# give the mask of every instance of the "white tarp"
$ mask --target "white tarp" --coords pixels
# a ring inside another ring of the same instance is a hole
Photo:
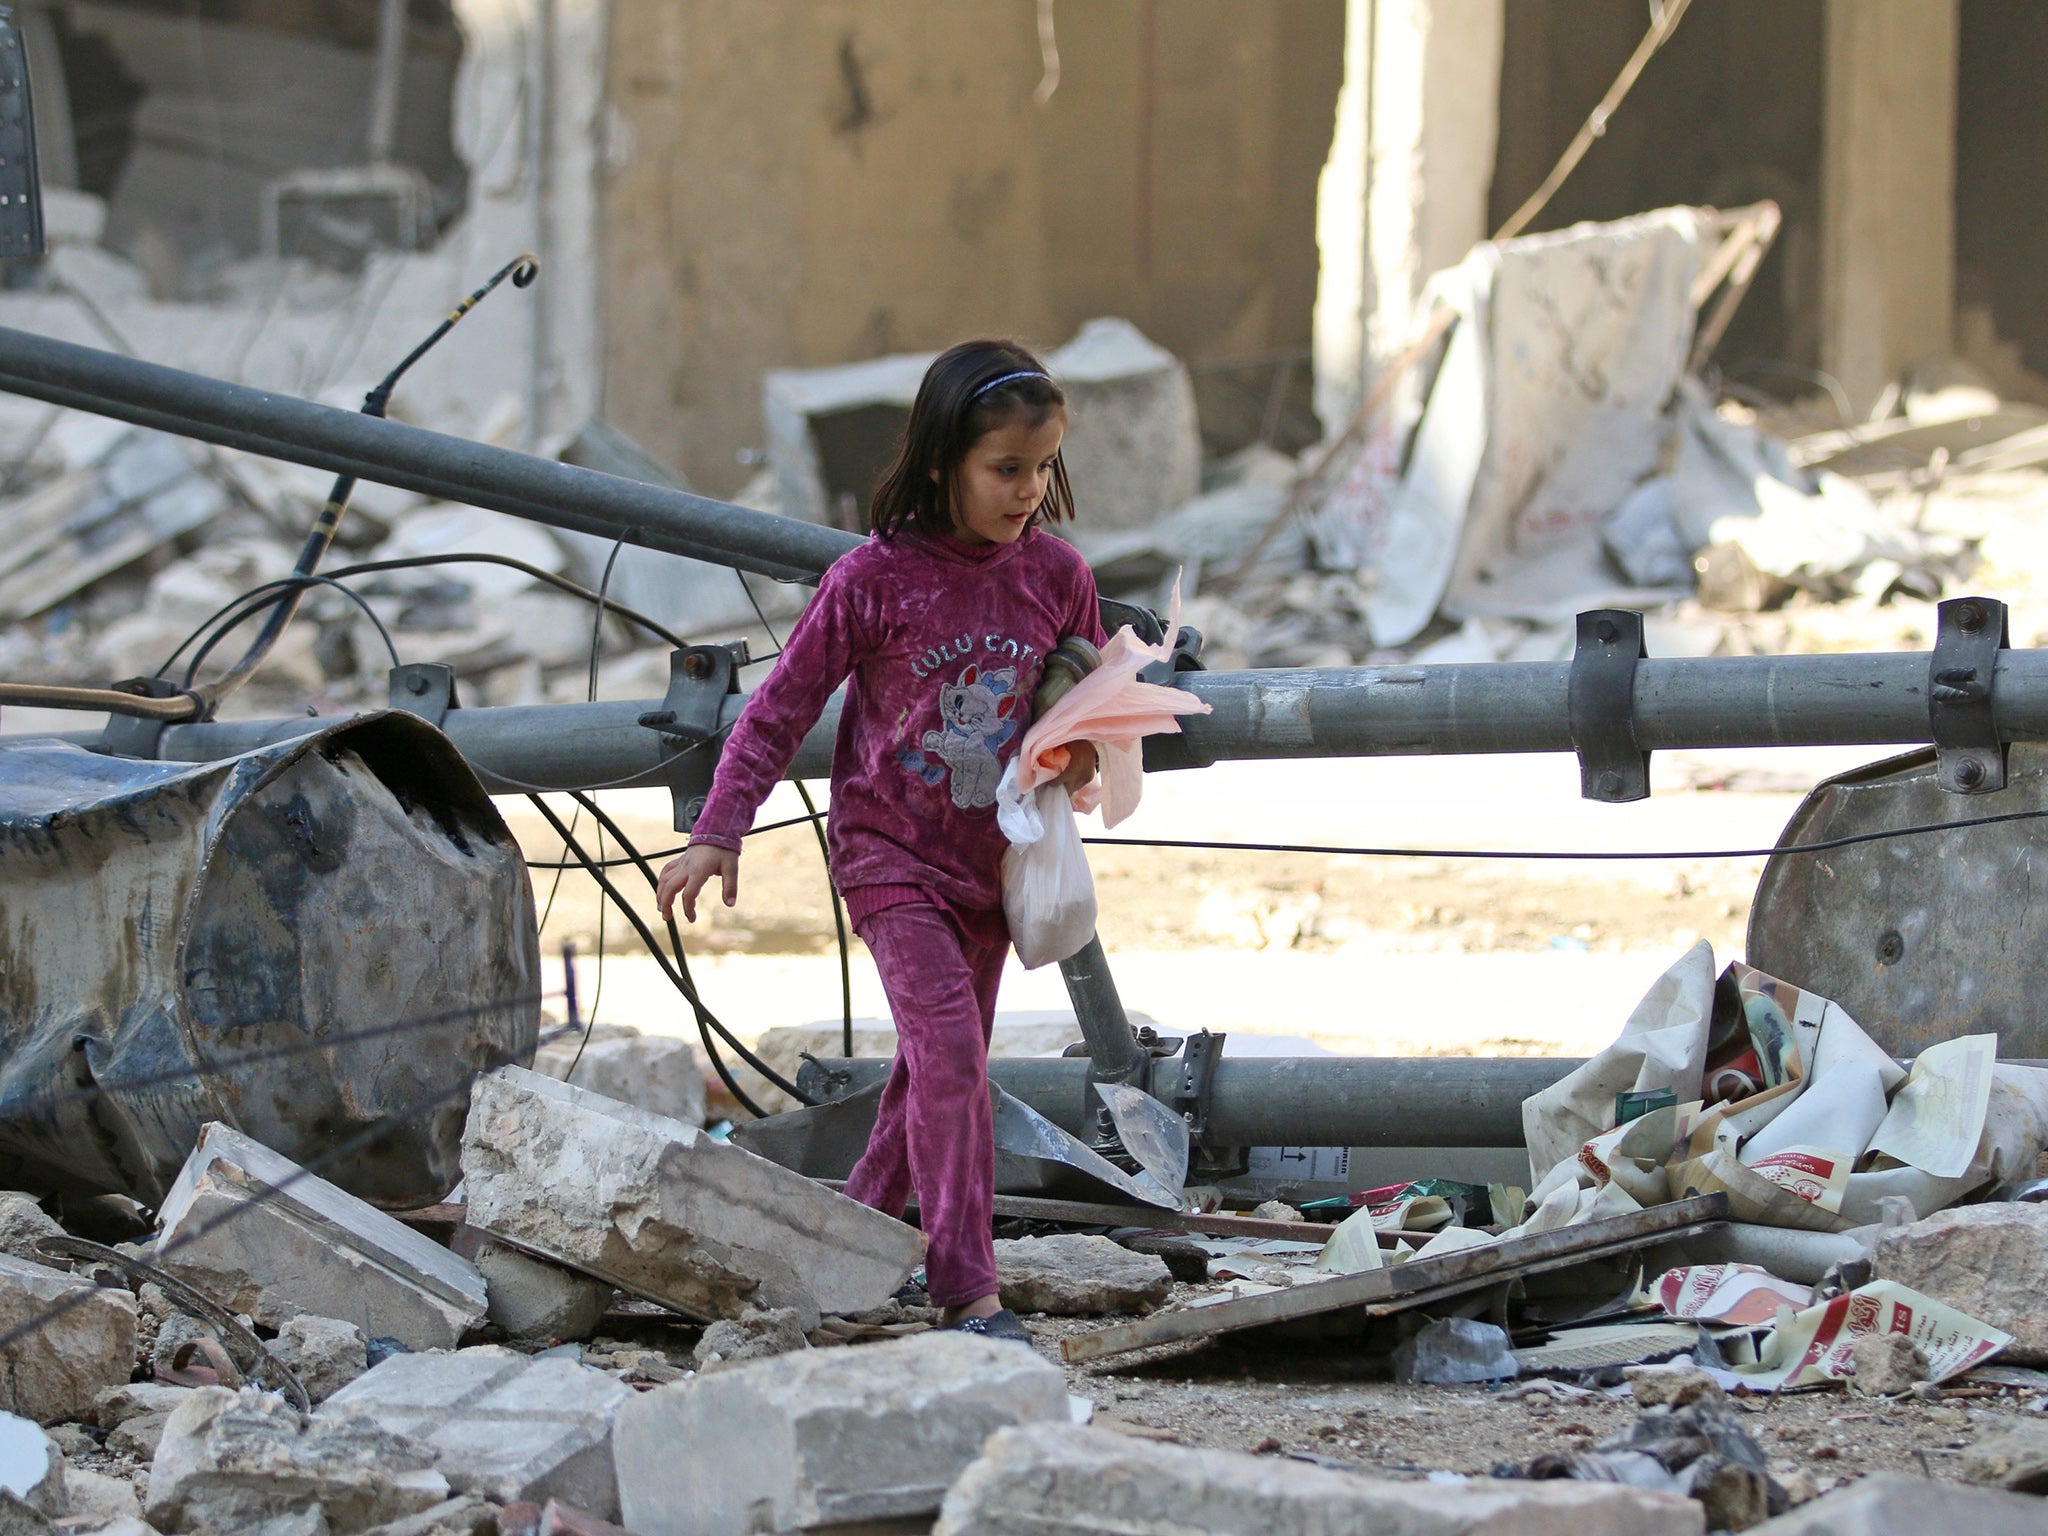
[[[1667,429],[1661,416],[1684,367],[1696,320],[1689,293],[1702,258],[1707,212],[1684,207],[1478,247],[1458,266],[1434,278],[1423,298],[1424,313],[1441,301],[1458,313],[1417,426],[1405,473],[1363,538],[1367,613],[1376,644],[1393,645],[1412,639],[1441,607],[1453,617],[1569,614],[1599,601],[1662,600],[1618,581],[1601,556],[1599,525],[1655,467]]]

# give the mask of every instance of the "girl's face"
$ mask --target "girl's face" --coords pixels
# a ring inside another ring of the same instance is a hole
[[[1065,412],[1055,410],[1036,424],[1021,416],[988,431],[969,450],[957,470],[954,512],[956,537],[971,545],[1009,544],[1021,537],[1047,494],[1066,425]]]

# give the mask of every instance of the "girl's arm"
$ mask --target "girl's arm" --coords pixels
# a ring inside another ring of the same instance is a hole
[[[830,696],[850,672],[866,644],[852,607],[850,588],[836,565],[825,577],[789,635],[769,677],[751,695],[723,748],[711,791],[693,829],[688,850],[663,870],[657,892],[664,918],[680,894],[686,917],[694,921],[695,896],[712,877],[720,877],[725,904],[733,905],[737,894],[737,858],[743,837],[763,801],[781,778]]]

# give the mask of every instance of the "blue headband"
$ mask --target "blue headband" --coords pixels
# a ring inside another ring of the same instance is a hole
[[[1030,378],[1049,379],[1049,375],[1037,369],[1027,369],[1001,375],[979,386],[970,397],[970,403],[1001,386],[1018,380]]]

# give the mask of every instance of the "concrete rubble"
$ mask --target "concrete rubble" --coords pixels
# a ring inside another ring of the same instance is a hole
[[[334,1536],[346,1536],[441,1504],[449,1496],[449,1481],[434,1469],[434,1452],[361,1416],[337,1414],[308,1422],[279,1399],[257,1392],[204,1387],[173,1412],[152,1468],[145,1510],[148,1521],[164,1532],[231,1532],[317,1505]]]
[[[543,1342],[587,1339],[596,1329],[615,1292],[614,1285],[492,1241],[481,1240],[470,1258],[484,1278],[489,1297],[488,1318],[511,1338]]]
[[[632,1393],[612,1377],[560,1357],[533,1359],[502,1348],[480,1346],[450,1354],[400,1355],[387,1360],[329,1399],[314,1415],[314,1426],[364,1419],[431,1452],[450,1488],[500,1503],[560,1498],[609,1519],[618,1509],[612,1443],[614,1417]]]
[[[1990,1203],[1938,1211],[1917,1222],[1878,1232],[1872,1254],[1872,1272],[1948,1304],[2013,1336],[2000,1358],[2013,1365],[2048,1365],[2048,1206],[2023,1203]]]
[[[1950,1485],[1896,1474],[1878,1474],[1826,1495],[1753,1529],[1754,1536],[1927,1536],[1934,1532],[1968,1532],[1972,1536],[2037,1536],[2042,1528],[2043,1504],[2039,1498]]]
[[[1147,1312],[1165,1303],[1172,1289],[1172,1275],[1163,1259],[1126,1249],[1104,1237],[1056,1235],[999,1241],[995,1245],[998,1281],[1003,1305],[1017,1312],[1073,1316]]]
[[[2048,1423],[2022,1419],[2007,1431],[1973,1445],[1963,1456],[1962,1473],[1965,1481],[2032,1495],[2048,1495]]]
[[[761,1158],[711,1139],[698,1129],[511,1066],[478,1078],[462,1150],[469,1220],[474,1229],[705,1321],[736,1316],[749,1304],[796,1308],[808,1332],[822,1312],[853,1313],[878,1305],[900,1286],[923,1254],[922,1234]]]
[[[302,1314],[283,1322],[269,1352],[296,1375],[316,1406],[368,1371],[367,1340],[360,1326],[343,1320]]]
[[[719,1320],[706,1327],[692,1354],[692,1361],[700,1370],[793,1352],[810,1347],[801,1320],[793,1308],[778,1308],[744,1313],[740,1318]]]
[[[572,1036],[548,1042],[537,1051],[531,1070],[696,1127],[705,1123],[705,1068],[691,1042],[670,1036],[648,1035],[623,1025],[595,1025],[587,1041]]]
[[[35,1325],[0,1351],[0,1408],[41,1424],[89,1416],[100,1392],[128,1381],[133,1366],[137,1339],[137,1306],[126,1291],[99,1287],[71,1274],[0,1253],[0,1334]]]
[[[36,1423],[12,1414],[0,1414],[0,1489],[44,1515],[56,1516],[68,1513],[67,1464],[64,1455]]]
[[[741,1529],[764,1533],[929,1516],[993,1431],[1017,1424],[1066,1422],[1069,1413],[1066,1384],[1057,1368],[1012,1343],[936,1332],[900,1341],[755,1361],[635,1397],[620,1410],[614,1437],[624,1524],[638,1536],[708,1536]]]
[[[106,1445],[112,1450],[141,1461],[153,1461],[173,1412],[192,1396],[194,1389],[151,1382],[139,1382],[108,1389],[100,1394],[95,1411],[99,1427],[108,1432]]]
[[[1452,1486],[1376,1479],[1251,1456],[1144,1443],[1119,1434],[1067,1425],[1040,1424],[999,1431],[946,1495],[933,1536],[1104,1536],[1152,1527],[1161,1511],[1171,1510],[1175,1531],[1224,1535],[1255,1530],[1275,1536],[1318,1536],[1327,1531],[1362,1530],[1402,1536],[1695,1536],[1706,1528],[1699,1505],[1671,1494],[1610,1485],[1463,1480]]]
[[[244,1135],[217,1123],[208,1125],[161,1207],[157,1255],[164,1267],[233,1309],[274,1328],[303,1313],[348,1321],[372,1337],[391,1337],[413,1349],[450,1348],[486,1314],[487,1290],[475,1268],[444,1248]]]

